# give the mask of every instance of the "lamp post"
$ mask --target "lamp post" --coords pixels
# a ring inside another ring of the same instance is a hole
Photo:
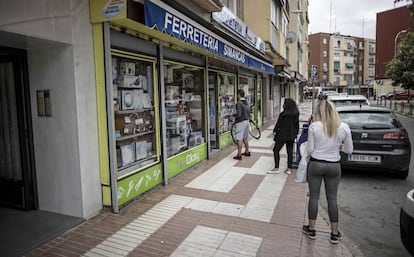
[[[407,31],[408,30],[404,29],[400,31],[396,34],[394,41],[394,59],[396,58],[397,52],[397,44],[398,38],[402,33],[406,33]],[[395,103],[395,86],[393,89],[393,93],[394,105]],[[392,108],[392,103],[391,101],[390,108]]]
[[[398,36],[399,38],[400,34],[405,33],[408,31],[405,29],[400,31],[396,34],[394,41],[395,45],[394,43],[394,58],[396,58],[397,50],[397,44]]]

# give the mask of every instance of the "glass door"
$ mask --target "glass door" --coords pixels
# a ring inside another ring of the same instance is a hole
[[[30,115],[30,103],[28,91],[24,86],[25,64],[25,52],[21,51],[4,48],[0,48],[0,134],[0,204],[15,207],[27,209],[33,209],[37,207],[34,202],[36,198],[34,194],[35,187],[32,171],[32,158],[30,158],[30,146],[33,146],[29,139],[31,134],[30,119],[28,115]]]
[[[208,96],[209,102],[209,112],[208,110],[209,115],[210,129],[209,127],[210,139],[210,143],[211,149],[217,149],[219,148],[218,139],[218,133],[217,126],[218,128],[217,119],[217,87],[218,89],[217,80],[217,73],[215,72],[209,72],[208,80],[209,82],[209,92]]]

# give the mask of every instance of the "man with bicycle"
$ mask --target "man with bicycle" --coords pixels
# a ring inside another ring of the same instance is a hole
[[[242,160],[242,155],[248,156],[252,155],[249,150],[248,140],[249,126],[250,112],[250,108],[246,99],[245,98],[245,94],[244,90],[240,89],[237,92],[237,99],[235,119],[236,136],[237,144],[237,155],[233,157],[233,159]],[[245,146],[245,151],[243,154],[242,152],[243,143]]]

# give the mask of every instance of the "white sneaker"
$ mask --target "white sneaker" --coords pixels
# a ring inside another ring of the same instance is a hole
[[[290,175],[291,174],[291,170],[288,168],[289,169],[285,170],[285,174]]]
[[[266,173],[270,174],[279,174],[280,173],[279,168],[274,168]]]

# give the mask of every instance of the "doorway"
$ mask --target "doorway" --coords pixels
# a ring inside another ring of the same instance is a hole
[[[37,192],[34,165],[32,131],[30,108],[30,97],[28,81],[27,62],[27,55],[25,50],[3,47],[0,46],[0,205],[27,210],[38,209]]]

